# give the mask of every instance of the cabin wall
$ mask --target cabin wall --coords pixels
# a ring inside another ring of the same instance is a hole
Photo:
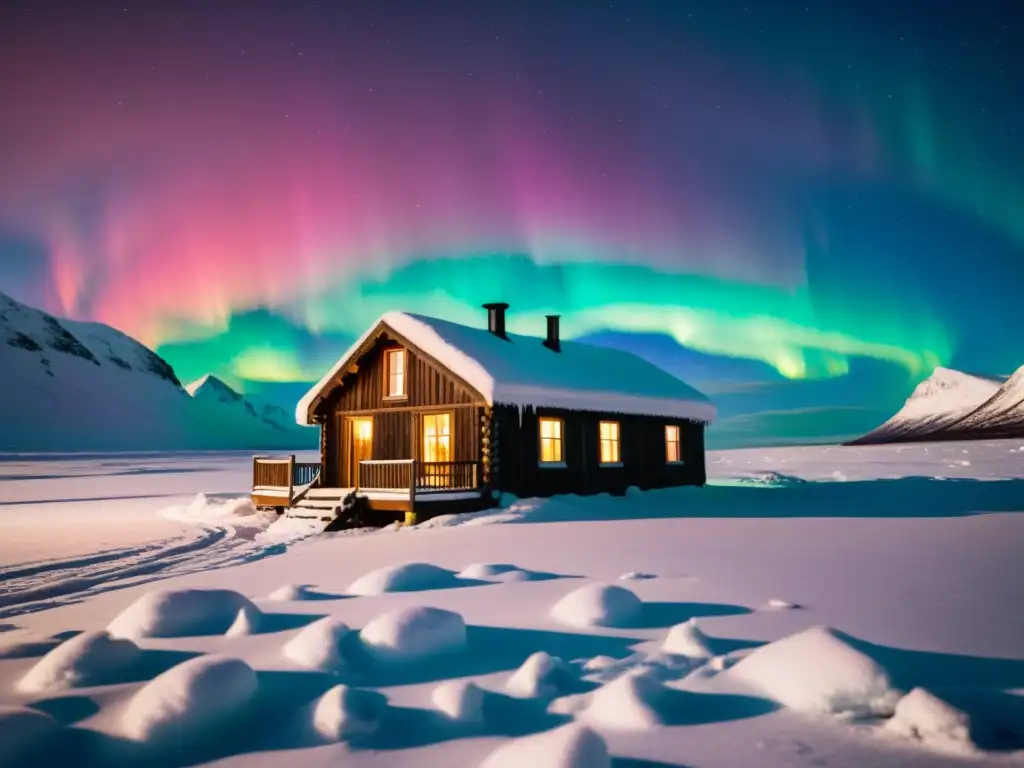
[[[518,407],[499,406],[494,409],[492,439],[494,450],[494,488],[521,496],[547,496],[564,493],[592,494],[605,492],[622,494],[631,485],[643,490],[684,485],[703,485],[706,480],[703,425],[678,420],[655,417],[547,409],[523,408],[521,418]],[[563,419],[563,447],[564,467],[540,467],[539,418],[548,416]],[[599,465],[599,423],[604,419],[620,423],[620,456],[622,466],[606,467]],[[683,464],[666,463],[665,430],[666,424],[680,427],[680,447]]]
[[[406,348],[407,397],[395,399],[385,398],[385,350],[403,347],[396,341],[382,337],[357,361],[358,371],[346,375],[334,394],[334,411],[349,413],[367,410],[396,410],[444,405],[477,403],[479,399],[475,394],[452,376],[443,368],[411,349]]]
[[[322,476],[326,485],[332,487],[350,487],[354,481],[349,476],[351,429],[348,422],[353,417],[372,418],[374,422],[372,456],[373,460],[419,459],[422,453],[422,413],[447,412],[452,415],[453,461],[480,460],[480,397],[432,360],[406,347],[406,396],[401,398],[385,398],[385,350],[404,347],[396,340],[384,335],[375,341],[356,362],[357,370],[345,374],[317,409],[317,415],[323,418]]]

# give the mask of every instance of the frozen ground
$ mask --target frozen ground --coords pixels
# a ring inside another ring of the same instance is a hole
[[[0,601],[0,756],[0,765],[20,743],[25,765],[57,764],[70,753],[81,766],[329,766],[581,766],[639,768],[682,766],[942,766],[1020,763],[1024,755],[1024,612],[1020,611],[1024,568],[1024,442],[729,451],[709,454],[710,487],[611,497],[523,500],[497,512],[431,521],[417,528],[289,541],[236,505],[188,506],[199,491],[219,500],[245,493],[250,464],[247,456],[22,460],[0,467]],[[83,574],[103,577],[82,590],[72,582]],[[88,547],[124,549],[89,559]],[[27,561],[64,558],[62,568]],[[175,522],[158,510],[176,504]]]

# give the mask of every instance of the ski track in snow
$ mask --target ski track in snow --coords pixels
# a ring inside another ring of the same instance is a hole
[[[215,526],[205,524],[198,527],[196,536],[191,539],[174,538],[140,546],[115,549],[90,555],[42,561],[0,569],[0,619],[47,609],[108,591],[136,585],[159,579],[248,562],[286,551],[282,544],[260,545],[238,536],[231,525]]]

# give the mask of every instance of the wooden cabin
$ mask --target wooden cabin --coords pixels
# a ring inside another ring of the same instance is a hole
[[[293,458],[254,458],[253,500],[257,505],[338,511],[344,498],[359,498],[385,522],[492,507],[504,492],[522,497],[562,494],[624,493],[629,486],[647,489],[705,483],[704,427],[715,418],[715,408],[704,395],[656,366],[629,352],[559,339],[559,316],[547,315],[545,338],[506,333],[505,303],[487,304],[487,330],[397,311],[383,315],[297,404],[297,423],[320,427],[320,464],[297,464]]]

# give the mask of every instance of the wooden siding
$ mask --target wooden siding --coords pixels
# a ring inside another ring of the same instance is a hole
[[[495,408],[492,435],[493,487],[522,496],[548,496],[561,493],[624,493],[629,486],[636,486],[642,490],[683,485],[703,485],[706,480],[704,462],[703,425],[667,418],[546,409],[523,408],[521,417],[519,408],[500,406]],[[563,423],[563,466],[544,467],[539,464],[539,419],[544,417],[559,418]],[[602,466],[599,461],[599,422],[618,421],[620,428],[620,466]],[[666,462],[665,425],[679,426],[682,464],[670,464]]]
[[[458,382],[446,371],[412,349],[407,349],[406,366],[406,382],[407,396],[400,398],[385,398],[385,359],[384,350],[398,348],[398,342],[385,336],[378,340],[356,363],[358,370],[345,376],[334,396],[333,411],[350,413],[365,410],[413,408],[457,404],[469,404],[478,402],[476,395]]]

